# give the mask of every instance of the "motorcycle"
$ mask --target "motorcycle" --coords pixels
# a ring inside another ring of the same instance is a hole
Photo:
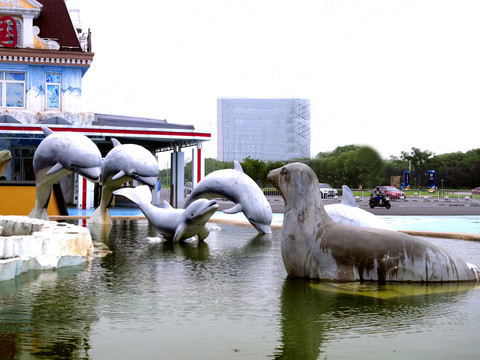
[[[376,206],[381,207],[385,207],[386,209],[390,209],[391,206],[389,198],[383,194],[382,194],[380,199],[379,200],[372,194],[369,201],[369,205],[372,209]]]

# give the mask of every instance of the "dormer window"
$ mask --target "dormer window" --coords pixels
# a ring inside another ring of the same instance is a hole
[[[22,23],[20,19],[16,17],[13,18],[9,16],[2,16],[0,19],[0,47],[22,47]]]
[[[1,100],[0,107],[5,108],[25,108],[25,86],[26,74],[23,72],[8,72],[0,71],[0,86]]]
[[[61,74],[57,73],[46,73],[46,105],[47,109],[60,109],[60,102],[61,80]]]

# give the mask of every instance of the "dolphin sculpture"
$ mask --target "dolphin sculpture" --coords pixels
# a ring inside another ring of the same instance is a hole
[[[384,220],[365,210],[358,208],[355,203],[355,199],[352,192],[348,186],[344,185],[342,187],[342,199],[341,204],[333,204],[325,205],[324,207],[328,215],[335,221],[342,224],[355,226],[377,228],[389,230],[394,230],[394,228]]]
[[[185,207],[187,207],[194,201],[199,198],[209,198],[207,199],[222,197],[227,198],[236,204],[232,208],[224,210],[224,213],[231,214],[243,212],[249,222],[262,234],[271,233],[272,211],[269,203],[259,186],[247,175],[243,171],[242,167],[238,161],[234,161],[234,169],[228,169],[218,170],[208,175],[196,185],[186,202]]]
[[[6,167],[11,160],[12,158],[11,152],[7,150],[3,150],[1,151],[0,152],[0,176],[2,175]]]
[[[157,161],[152,153],[143,147],[135,144],[122,144],[117,140],[112,138],[113,147],[103,160],[101,177],[102,181],[102,189],[100,205],[88,220],[89,224],[112,224],[108,208],[113,200],[113,191],[126,182],[133,179],[152,188],[157,184],[159,170]]]
[[[81,134],[70,132],[61,132],[53,133],[49,128],[42,126],[42,129],[46,137],[42,140],[35,152],[33,160],[33,166],[36,182],[36,199],[35,206],[29,216],[33,218],[48,220],[47,209],[53,185],[63,177],[72,172],[79,174],[93,182],[98,182],[100,178],[102,158],[99,150],[93,141]]]
[[[123,196],[129,199],[138,205],[146,217],[155,228],[157,228],[164,237],[175,242],[197,236],[201,242],[209,235],[210,231],[206,225],[207,222],[219,207],[215,200],[200,199],[191,203],[186,209],[173,209],[165,200],[162,204],[163,208],[157,207],[151,204],[152,198],[151,192],[147,186],[138,186],[134,188],[122,188],[113,192],[113,194]]]
[[[376,281],[381,284],[392,282],[442,283],[447,282],[480,281],[480,271],[476,266],[459,259],[440,248],[420,238],[394,231],[345,225],[334,222],[328,215],[323,207],[317,178],[312,169],[303,163],[292,163],[269,172],[268,178],[281,193],[285,201],[285,211],[282,231],[281,250],[285,268],[289,276],[330,281]]]

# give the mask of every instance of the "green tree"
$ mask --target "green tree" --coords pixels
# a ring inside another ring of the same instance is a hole
[[[416,147],[412,147],[410,152],[408,153],[404,151],[401,152],[401,156],[402,160],[406,160],[409,161],[412,167],[412,170],[416,177],[417,183],[413,186],[422,187],[422,175],[426,172],[425,165],[428,159],[433,156],[433,152],[427,150],[423,151]]]

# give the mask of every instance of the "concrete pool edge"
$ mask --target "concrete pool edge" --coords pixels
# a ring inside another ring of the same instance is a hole
[[[476,241],[480,242],[480,234],[467,233],[442,232],[411,230],[397,230],[400,232],[415,236],[455,239],[469,241]],[[224,219],[212,217],[209,221],[209,223],[229,224],[243,226],[248,226],[253,227],[249,222],[236,219]],[[50,220],[56,221],[73,220],[86,220],[91,216],[85,215],[79,215],[77,216],[50,216]],[[111,215],[112,220],[146,220],[146,217],[142,215]],[[271,229],[281,229],[283,225],[279,224],[272,224]]]

